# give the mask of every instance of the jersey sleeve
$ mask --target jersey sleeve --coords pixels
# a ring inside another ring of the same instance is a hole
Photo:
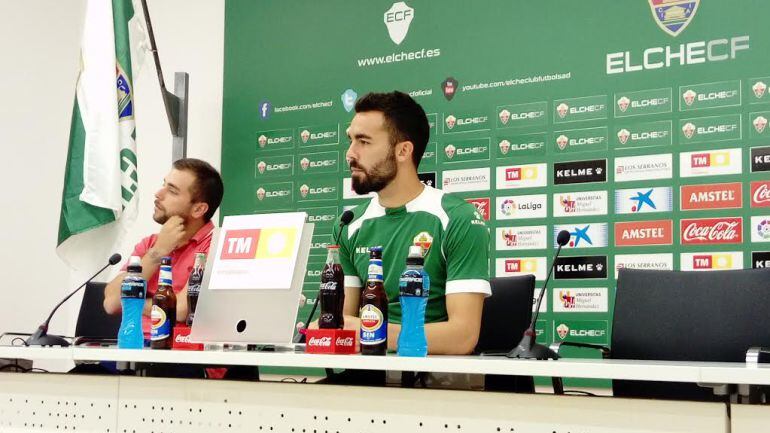
[[[340,256],[340,260],[345,277],[344,287],[363,287],[362,281],[358,275],[353,260],[355,249],[352,245],[348,235],[348,226],[344,226],[339,236]]]
[[[447,273],[446,294],[461,293],[483,293],[487,296],[491,296],[491,290],[489,282],[489,255],[490,235],[489,230],[484,220],[472,205],[464,203],[450,213],[450,220],[447,228],[444,253],[446,258]]]

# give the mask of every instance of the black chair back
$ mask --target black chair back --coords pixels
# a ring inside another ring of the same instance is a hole
[[[121,315],[110,315],[106,313],[103,306],[105,283],[99,282],[91,282],[86,285],[77,321],[75,333],[76,337],[85,337],[99,339],[116,339],[120,325],[121,319]]]
[[[611,345],[613,359],[733,362],[744,362],[746,350],[752,346],[770,346],[770,328],[763,325],[770,315],[770,270],[765,269],[705,272],[687,272],[621,269],[618,276]],[[617,396],[716,401],[720,399],[708,388],[703,388],[693,384],[632,381],[613,381],[613,393]]]
[[[476,348],[476,353],[493,352],[507,352],[515,348],[532,319],[532,301],[534,293],[535,278],[532,274],[523,276],[494,278],[490,280],[492,295],[485,300],[484,304],[479,338]],[[534,385],[532,377],[524,376],[507,376],[487,375],[485,379],[485,389],[490,390],[524,392],[534,392]],[[539,341],[546,344],[549,342]]]

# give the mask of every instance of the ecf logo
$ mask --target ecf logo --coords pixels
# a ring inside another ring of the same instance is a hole
[[[387,28],[391,40],[398,45],[404,40],[409,30],[412,21],[414,17],[414,9],[408,6],[404,1],[393,3],[390,9],[384,13],[384,22]]]

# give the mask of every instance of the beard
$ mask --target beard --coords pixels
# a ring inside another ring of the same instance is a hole
[[[155,222],[161,225],[165,224],[171,216],[177,215],[181,217],[186,224],[190,219],[190,215],[189,211],[183,213],[175,212],[170,212],[165,209],[157,208],[159,209],[155,209],[152,217]]]
[[[370,169],[365,169],[352,160],[350,167],[363,170],[363,176],[359,175],[352,175],[352,185],[353,189],[357,194],[362,195],[368,194],[372,192],[379,192],[389,184],[397,176],[397,166],[395,156],[395,149],[392,147],[387,157],[377,163]]]

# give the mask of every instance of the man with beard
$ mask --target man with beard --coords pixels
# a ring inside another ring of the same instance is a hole
[[[418,177],[418,167],[429,138],[429,124],[423,108],[406,94],[397,91],[390,93],[371,93],[358,100],[355,107],[356,113],[348,130],[350,145],[345,157],[351,169],[353,190],[359,194],[377,193],[371,200],[355,208],[353,221],[343,228],[340,238],[341,261],[345,275],[345,328],[356,329],[361,325],[358,316],[361,291],[366,279],[369,260],[368,247],[383,246],[384,284],[389,301],[388,349],[396,349],[401,320],[401,311],[398,295],[399,277],[405,266],[409,246],[416,245],[423,247],[426,270],[430,277],[430,290],[426,313],[425,330],[430,354],[470,354],[474,349],[478,339],[484,298],[491,294],[489,282],[489,231],[475,207],[460,198],[422,184]]]
[[[214,226],[211,219],[222,200],[224,188],[220,175],[211,165],[204,161],[192,158],[176,160],[172,169],[165,178],[162,186],[155,194],[153,220],[162,225],[159,232],[144,238],[135,247],[132,255],[141,257],[142,275],[147,282],[147,290],[143,320],[143,330],[147,339],[149,335],[152,298],[157,289],[161,257],[168,256],[172,258],[172,287],[177,296],[177,320],[184,321],[188,313],[186,290],[186,285],[194,263],[195,254],[199,252],[208,253]],[[126,274],[122,272],[105,287],[104,308],[108,314],[117,314],[121,312],[120,286]]]

